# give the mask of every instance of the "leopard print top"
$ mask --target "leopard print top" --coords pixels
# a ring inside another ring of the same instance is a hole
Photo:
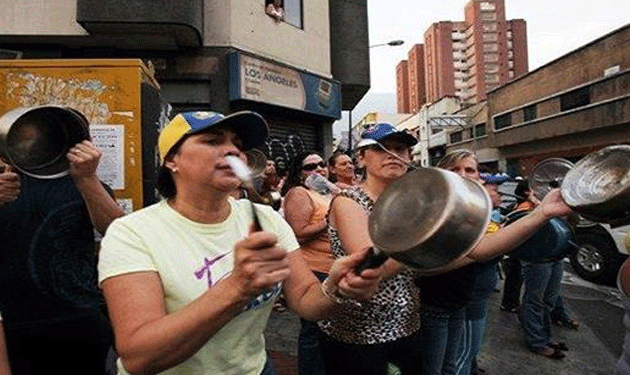
[[[393,341],[410,335],[420,329],[420,295],[418,287],[413,283],[412,271],[407,270],[401,272],[390,278],[381,282],[379,290],[369,301],[362,301],[360,306],[354,303],[343,303],[334,317],[317,322],[324,333],[339,341],[354,344],[373,344]],[[353,187],[342,191],[339,195],[351,198],[361,205],[367,212],[371,212],[374,202],[358,187]],[[336,258],[346,255],[342,248],[338,232],[329,223],[328,230],[331,242],[331,249]]]

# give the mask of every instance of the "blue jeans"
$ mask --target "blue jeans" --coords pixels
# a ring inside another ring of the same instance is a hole
[[[525,337],[526,345],[530,348],[535,349],[540,348],[550,343],[551,339],[551,330],[550,313],[558,299],[563,271],[562,260],[549,262],[537,263],[523,262],[523,277],[525,288],[521,312],[521,323]]]
[[[485,315],[482,319],[470,320],[466,319],[464,329],[459,346],[456,364],[455,375],[468,375],[476,373],[477,369],[476,359],[480,351],[486,327],[487,317]]]
[[[421,374],[426,375],[450,375],[455,374],[455,364],[457,351],[464,325],[465,309],[462,308],[451,313],[437,312],[429,310],[423,310],[421,316],[422,321],[421,328],[421,337],[420,352],[422,360],[422,367]]]
[[[487,302],[494,289],[498,279],[497,264],[499,259],[495,259],[484,263],[480,263],[476,265],[476,273],[475,284],[471,299],[465,307],[465,320],[464,331],[461,338],[457,355],[455,375],[469,375],[477,372],[477,364],[476,360],[481,348],[486,327],[487,317]]]
[[[267,358],[265,365],[260,375],[276,375],[275,369],[269,358]]]
[[[298,375],[326,375],[325,368],[320,349],[320,341],[323,334],[316,322],[312,322],[300,318],[301,326],[298,338]],[[328,275],[319,272],[313,271],[316,277],[322,282]]]

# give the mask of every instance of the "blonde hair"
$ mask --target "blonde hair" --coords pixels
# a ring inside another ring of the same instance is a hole
[[[438,168],[448,169],[452,167],[460,161],[467,158],[472,158],[478,165],[479,163],[478,158],[474,152],[470,150],[466,149],[457,149],[448,152],[440,159],[437,165]]]

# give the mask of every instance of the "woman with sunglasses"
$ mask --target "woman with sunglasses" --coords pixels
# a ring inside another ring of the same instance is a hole
[[[367,374],[382,375],[387,374],[390,363],[398,367],[403,374],[417,374],[420,367],[420,359],[418,355],[420,322],[419,310],[420,300],[419,290],[413,283],[412,273],[395,260],[389,258],[383,266],[384,278],[380,285],[379,292],[368,301],[357,304],[349,302],[341,304],[341,312],[333,318],[319,322],[325,335],[321,343],[322,353],[328,374]],[[374,203],[387,186],[405,174],[410,157],[410,147],[417,143],[416,139],[405,132],[397,131],[393,124],[381,123],[363,133],[362,138],[380,142],[369,145],[359,142],[357,152],[359,161],[366,167],[365,179],[351,188],[344,190],[333,199],[329,214],[329,230],[332,251],[335,257],[362,252],[373,245],[368,232],[368,218]],[[390,152],[385,151],[381,145]]]
[[[158,188],[164,200],[114,221],[103,238],[99,262],[99,277],[115,333],[119,373],[210,374],[229,374],[266,375],[275,373],[267,357],[263,333],[274,302],[282,291],[290,308],[301,317],[316,320],[335,314],[340,296],[362,299],[368,298],[377,287],[380,270],[364,271],[359,277],[351,271],[360,261],[363,254],[334,261],[327,279],[322,284],[313,276],[297,250],[299,246],[290,227],[272,207],[232,198],[230,194],[241,182],[230,167],[227,157],[237,157],[245,161],[245,151],[261,145],[268,132],[265,120],[255,112],[243,111],[226,116],[213,112],[187,112],[179,114],[161,131],[158,141],[161,164],[158,180]]]
[[[334,259],[330,249],[326,218],[332,195],[330,191],[324,188],[328,177],[328,170],[326,164],[321,156],[314,152],[306,152],[296,157],[291,166],[283,189],[284,199],[283,203],[285,219],[292,228],[300,245],[300,252],[310,269],[320,281],[324,280],[327,276]],[[298,369],[300,375],[315,374],[325,374],[319,347],[319,339],[321,332],[316,323],[301,319],[301,327],[298,339]],[[306,181],[310,177],[309,181],[318,176],[322,185],[320,189],[316,189],[312,186],[307,186]]]

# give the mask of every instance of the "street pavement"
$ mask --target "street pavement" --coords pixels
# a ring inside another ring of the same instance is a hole
[[[488,304],[488,326],[485,341],[479,361],[480,368],[485,369],[488,375],[611,375],[620,352],[623,335],[623,327],[621,321],[623,306],[618,291],[614,288],[592,284],[582,280],[570,272],[564,272],[562,291],[566,307],[581,324],[577,330],[553,326],[553,340],[566,342],[570,349],[563,360],[554,360],[535,355],[526,349],[518,319],[516,314],[499,310],[501,292],[493,293]],[[280,313],[273,311],[266,331],[267,349],[274,362],[278,375],[297,375],[297,336],[299,328],[299,319],[292,313],[288,311]]]

